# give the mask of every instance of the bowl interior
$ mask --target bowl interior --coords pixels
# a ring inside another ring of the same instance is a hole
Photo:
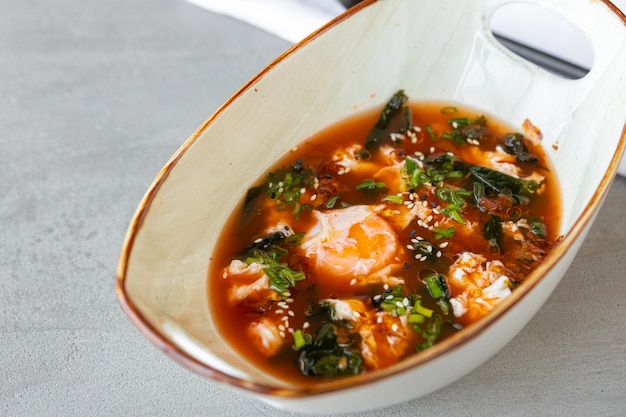
[[[591,72],[580,80],[567,80],[556,77],[510,53],[493,38],[488,27],[489,17],[503,0],[460,2],[449,0],[422,1],[417,8],[413,0],[371,1],[361,3],[325,28],[294,47],[248,83],[187,140],[155,180],[138,209],[127,235],[118,270],[118,297],[129,316],[148,338],[176,359],[201,374],[252,390],[289,389],[288,384],[262,373],[245,361],[222,340],[209,313],[206,284],[208,263],[223,224],[253,182],[283,153],[315,132],[359,110],[381,105],[400,88],[412,99],[463,103],[518,126],[527,118],[542,130],[544,145],[556,168],[563,192],[562,232],[566,235],[562,245],[571,245],[567,235],[578,222],[589,220],[607,189],[625,145],[624,130],[626,110],[626,57],[624,20],[602,2],[576,2],[565,5],[558,0],[534,0],[537,4],[552,8],[582,27],[594,45],[595,61]]]

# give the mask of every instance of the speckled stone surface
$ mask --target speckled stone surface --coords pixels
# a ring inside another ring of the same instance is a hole
[[[125,317],[114,295],[115,270],[125,230],[144,192],[170,155],[228,96],[290,46],[285,42],[239,22],[206,12],[180,0],[4,0],[0,9],[0,382],[0,416],[232,416],[289,415],[187,371],[153,347]],[[617,178],[595,224],[566,277],[531,323],[499,354],[465,378],[425,398],[359,416],[626,415],[626,220],[626,178]]]

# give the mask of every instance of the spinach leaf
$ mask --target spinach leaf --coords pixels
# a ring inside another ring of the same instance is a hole
[[[402,89],[400,90],[392,96],[392,97],[385,106],[382,111],[377,122],[367,135],[365,139],[365,148],[361,155],[362,159],[367,159],[370,152],[378,148],[384,141],[387,135],[387,130],[389,127],[393,118],[402,111],[403,113],[404,129],[407,129],[406,122],[410,123],[411,119],[410,110],[405,105],[408,98]]]
[[[350,348],[354,341],[350,340],[345,343],[340,343],[337,335],[335,326],[331,323],[325,323],[320,328],[313,339],[312,343],[304,345],[299,351],[298,362],[301,373],[308,376],[314,375],[328,379],[343,376],[361,374],[364,370],[363,360],[357,350]]]
[[[539,157],[529,152],[529,151],[523,140],[523,135],[519,133],[507,133],[504,138],[504,149],[508,154],[516,156],[517,162],[523,162],[536,163],[539,161]]]

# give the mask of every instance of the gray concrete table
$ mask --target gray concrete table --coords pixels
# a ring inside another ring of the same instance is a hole
[[[0,415],[13,416],[234,416],[287,415],[187,371],[152,346],[123,314],[114,294],[115,270],[124,232],[142,195],[167,159],[204,119],[244,83],[290,45],[247,25],[206,12],[180,0],[60,0],[40,1],[4,0],[0,8],[0,381]],[[606,203],[570,271],[538,315],[504,350],[470,375],[444,389],[421,399],[362,416],[467,415],[626,415],[626,220],[626,179],[615,180]]]

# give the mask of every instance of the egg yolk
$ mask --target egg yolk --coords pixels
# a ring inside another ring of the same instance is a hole
[[[374,212],[370,206],[354,206],[348,208],[335,210],[327,212],[313,211],[314,224],[303,237],[301,247],[304,251],[304,255],[310,262],[317,283],[358,285],[361,281],[372,282],[366,279],[391,264],[399,263],[402,255],[399,242],[395,232],[388,223]]]

